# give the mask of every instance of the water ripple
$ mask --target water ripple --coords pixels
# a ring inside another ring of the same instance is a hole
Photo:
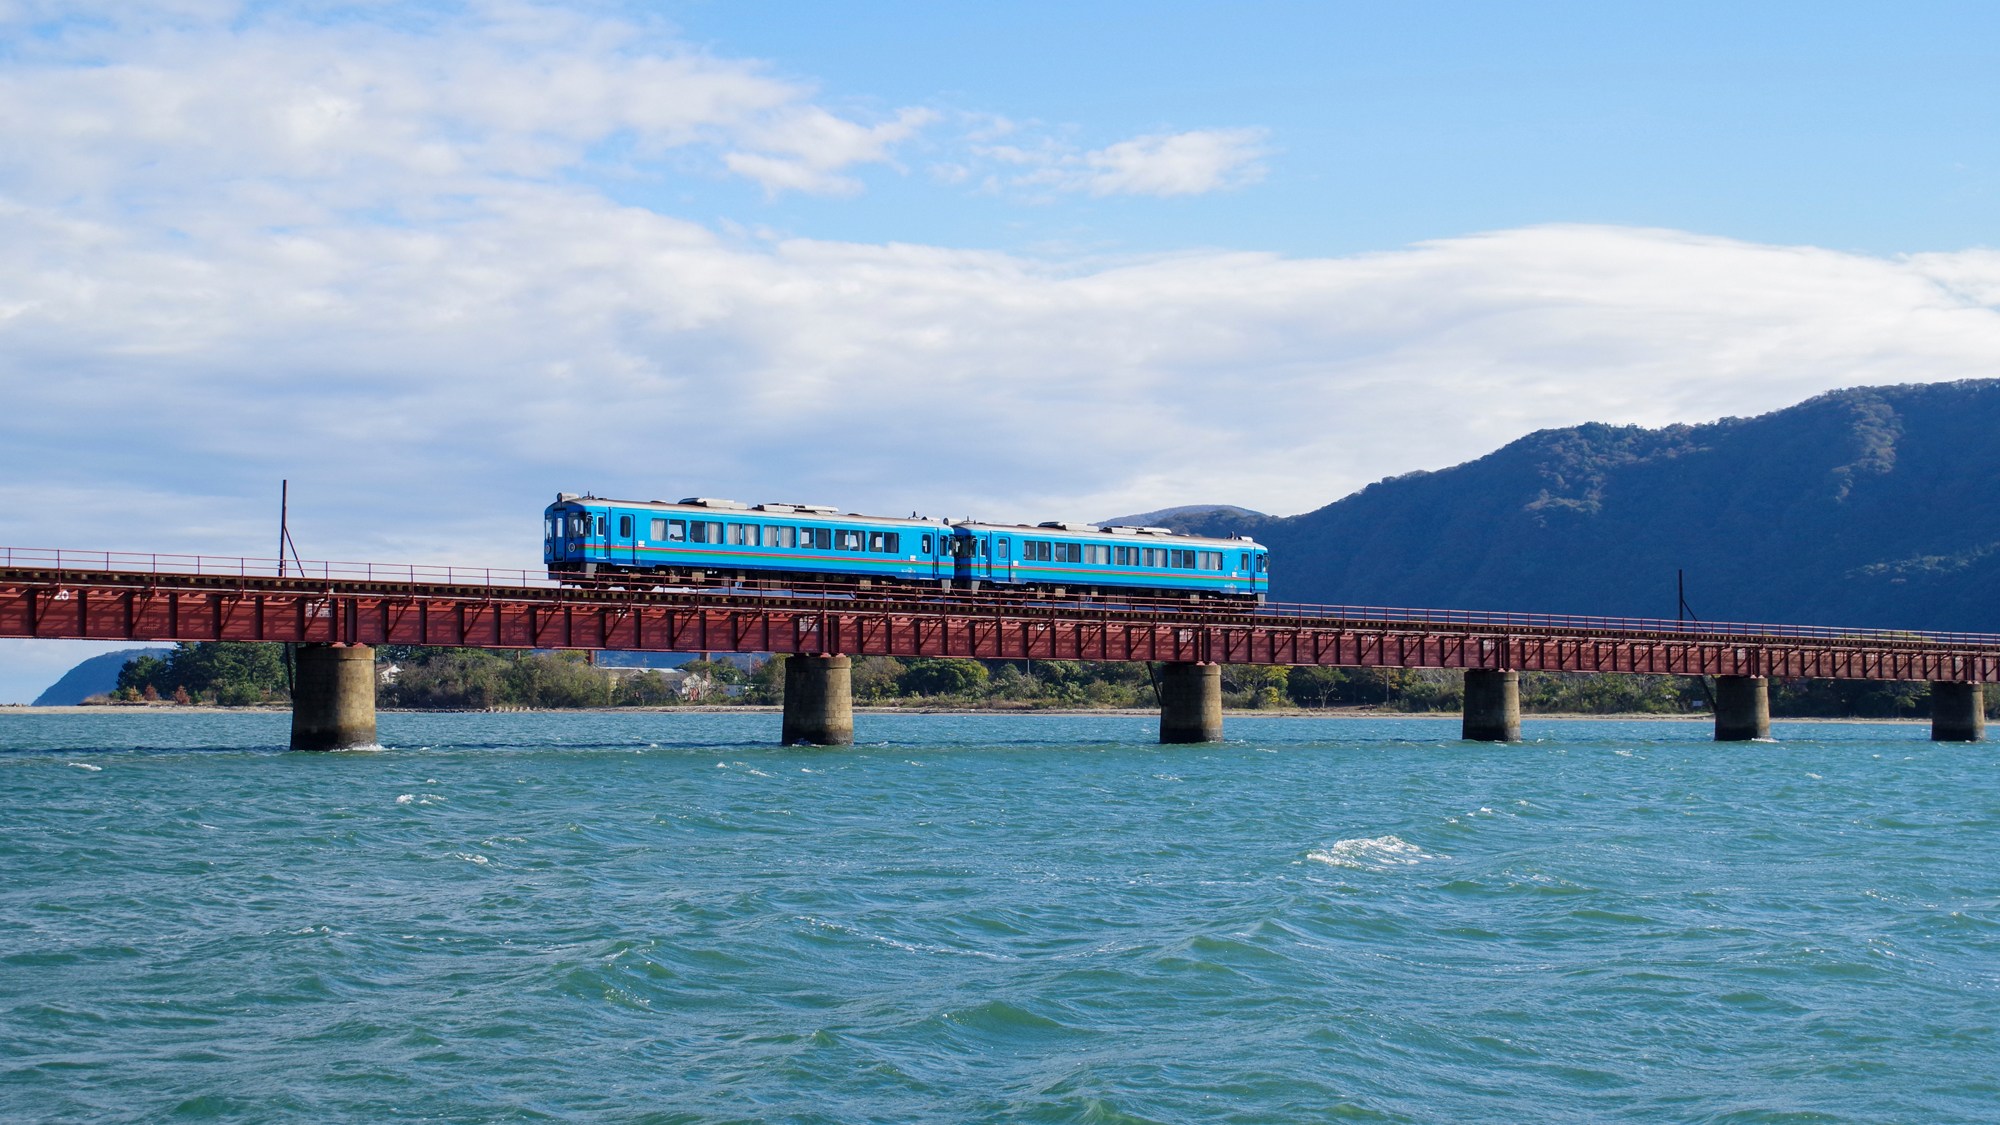
[[[383,750],[341,757],[285,754],[283,715],[0,716],[0,1117],[23,1120],[324,1119],[767,1121],[1991,1121],[2000,1083],[2000,785],[1977,748],[1932,746],[1920,726],[1781,725],[1774,744],[1721,748],[1697,724],[1544,723],[1518,746],[1464,745],[1447,721],[1229,719],[1233,743],[1161,748],[1145,717],[863,717],[869,744],[840,752],[772,748],[775,715],[382,715]]]

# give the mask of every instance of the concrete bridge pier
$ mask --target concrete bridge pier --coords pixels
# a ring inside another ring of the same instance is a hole
[[[1516,742],[1521,740],[1521,723],[1519,697],[1519,672],[1508,670],[1469,669],[1465,672],[1462,735],[1463,740],[1494,742]]]
[[[1160,707],[1160,743],[1167,744],[1217,742],[1223,739],[1220,665],[1209,663],[1169,662],[1162,665],[1158,687]]]
[[[292,750],[324,751],[376,745],[377,739],[376,714],[376,675],[373,648],[365,645],[301,644],[296,647],[296,672],[293,696],[291,743]]]
[[[1931,684],[1932,718],[1932,741],[1974,742],[1983,740],[1985,729],[1984,701],[1982,684],[1936,681]]]
[[[851,657],[844,655],[820,655],[794,654],[785,658],[785,683],[781,736],[783,745],[844,746],[853,743],[851,675]]]
[[[1715,741],[1743,741],[1771,738],[1768,679],[1763,676],[1717,676],[1715,690]]]

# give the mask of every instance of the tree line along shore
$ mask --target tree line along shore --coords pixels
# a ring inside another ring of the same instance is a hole
[[[613,667],[593,663],[581,653],[382,646],[377,651],[379,707],[416,710],[558,709],[679,706],[767,706],[783,701],[783,656],[689,661],[673,669]],[[1157,707],[1155,668],[1147,664],[872,657],[852,661],[852,689],[856,705],[912,705],[942,709],[1073,710]],[[1237,710],[1369,709],[1403,713],[1457,712],[1463,706],[1463,673],[1451,670],[1225,665],[1224,707]],[[115,690],[93,703],[171,703],[233,707],[289,703],[289,677],[284,645],[201,641],[180,644],[163,656],[142,656],[122,666]],[[1706,713],[1708,687],[1699,678],[1655,675],[1522,673],[1519,692],[1524,713],[1686,715]],[[1930,714],[1927,682],[1773,680],[1770,691],[1773,716],[1809,718],[1920,718]],[[1988,693],[1987,713],[2000,717],[2000,693]]]

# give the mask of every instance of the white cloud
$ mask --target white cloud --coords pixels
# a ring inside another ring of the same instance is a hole
[[[1140,136],[1084,155],[1083,168],[1069,182],[1095,196],[1130,194],[1162,196],[1192,195],[1245,185],[1262,178],[1265,169],[1257,162],[1266,154],[1264,130],[1239,128]]]
[[[1260,161],[1269,154],[1267,130],[1259,128],[1229,128],[1142,135],[1094,150],[1083,151],[1056,135],[1021,136],[1017,143],[992,143],[982,137],[997,134],[985,128],[974,132],[969,155],[996,168],[990,180],[995,186],[1027,190],[1032,193],[1071,193],[1095,196],[1145,196],[1166,197],[1200,195],[1247,186],[1261,180],[1268,170]],[[1019,128],[1008,128],[1003,135],[1019,135]]]
[[[874,124],[849,119],[814,103],[810,87],[774,77],[759,63],[708,56],[624,23],[538,6],[494,6],[415,30],[362,22],[310,27],[277,17],[156,20],[138,31],[77,23],[42,43],[25,40],[0,74],[0,168],[15,196],[135,200],[206,184],[235,190],[246,179],[281,189],[256,202],[343,208],[402,205],[479,190],[490,177],[545,178],[607,161],[643,173],[670,152],[742,169],[769,191],[851,189],[841,170],[889,160],[892,148],[934,121],[930,110],[906,109]],[[773,175],[775,162],[792,163],[811,175]],[[762,155],[744,162],[725,158],[742,150]]]
[[[276,478],[294,478],[307,554],[533,565],[533,513],[558,488],[644,496],[718,493],[1013,518],[1087,517],[1203,499],[1302,511],[1383,475],[1463,461],[1535,428],[1593,420],[1658,424],[1773,409],[1833,386],[1981,376],[2000,371],[2000,314],[1967,295],[2000,287],[2000,263],[1984,252],[1894,260],[1620,228],[1544,226],[1335,260],[1213,253],[1095,264],[902,245],[740,241],[571,189],[520,187],[437,229],[339,224],[282,234],[223,226],[200,244],[18,208],[0,214],[0,308],[8,309],[0,371],[12,407],[0,420],[7,479],[37,486],[6,504],[4,538],[15,543],[264,553]],[[132,491],[134,484],[183,501],[171,506]]]

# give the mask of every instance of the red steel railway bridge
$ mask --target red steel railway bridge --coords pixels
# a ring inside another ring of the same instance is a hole
[[[558,585],[539,572],[413,565],[361,564],[0,548],[0,637],[129,641],[276,641],[298,646],[291,745],[298,749],[329,749],[375,742],[375,645],[390,643],[484,648],[773,653],[787,655],[783,742],[839,745],[852,741],[849,658],[864,655],[1152,662],[1158,664],[1162,742],[1207,742],[1221,738],[1221,666],[1231,663],[1463,669],[1466,674],[1463,736],[1477,741],[1519,740],[1519,672],[1648,673],[1714,677],[1717,740],[1769,737],[1768,677],[1932,681],[1933,739],[1972,742],[1984,736],[1983,684],[2000,681],[2000,635],[1307,605],[1246,606],[1169,600],[1107,603],[893,588],[796,588],[780,591]]]

